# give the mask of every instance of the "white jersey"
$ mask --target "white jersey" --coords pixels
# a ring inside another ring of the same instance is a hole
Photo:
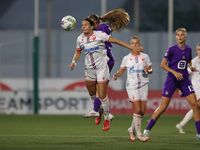
[[[135,56],[131,53],[129,54],[123,58],[121,66],[121,68],[126,69],[127,69],[127,74],[126,89],[128,90],[133,89],[137,89],[143,86],[149,82],[149,79],[148,74],[147,74],[143,71],[145,66],[149,67],[152,63],[151,64],[150,59],[148,55],[144,53],[140,53],[140,55]]]
[[[105,33],[106,32],[100,31],[93,31],[93,34],[89,36],[85,36],[85,35],[83,32],[77,39],[77,43],[76,50],[79,51],[83,50],[85,53],[85,67],[88,68],[99,68],[107,65],[107,50],[105,47],[105,43],[109,38],[110,36]]]
[[[190,68],[188,68],[188,71],[191,76],[191,81],[193,85],[195,91],[197,91],[195,89],[200,89],[200,72],[196,72],[192,72]],[[200,71],[200,60],[197,55],[196,57],[192,59],[192,63],[193,67],[194,67],[199,71]]]

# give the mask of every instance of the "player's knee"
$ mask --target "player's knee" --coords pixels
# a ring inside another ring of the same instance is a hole
[[[101,99],[105,99],[106,98],[106,94],[99,94],[99,98]]]
[[[92,90],[90,90],[88,91],[90,96],[92,96],[96,95],[96,91]]]

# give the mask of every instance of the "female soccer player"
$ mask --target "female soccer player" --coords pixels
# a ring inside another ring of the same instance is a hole
[[[114,43],[132,50],[140,50],[140,48],[135,48],[124,42],[114,38],[104,32],[100,31],[93,31],[94,27],[94,22],[90,20],[92,19],[87,18],[82,21],[82,29],[83,33],[79,36],[78,35],[77,42],[76,51],[74,55],[73,60],[70,66],[71,71],[74,67],[81,54],[82,50],[85,52],[85,80],[86,86],[91,97],[92,98],[96,97],[96,84],[98,87],[98,95],[101,102],[104,114],[104,120],[105,118],[104,124],[103,131],[105,131],[109,130],[110,126],[109,111],[109,101],[106,94],[108,81],[109,81],[109,69],[107,65],[107,51],[105,47],[105,41],[109,42]]]
[[[130,139],[131,141],[135,141],[134,130],[135,129],[137,133],[137,138],[143,142],[148,141],[149,138],[141,134],[141,121],[145,112],[148,92],[148,85],[149,79],[148,74],[152,74],[152,69],[150,59],[148,55],[144,53],[141,53],[141,51],[133,51],[122,59],[121,67],[118,72],[113,75],[113,79],[115,80],[124,74],[125,70],[127,70],[127,75],[126,88],[129,98],[129,100],[132,104],[134,111],[133,118],[131,126],[128,130],[128,132],[130,135]],[[139,38],[140,37],[135,36],[130,40],[130,45],[134,47],[141,47],[141,42]]]
[[[111,35],[111,34],[113,31],[121,29],[122,27],[127,25],[129,22],[129,16],[127,12],[126,12],[122,9],[118,9],[110,11],[104,15],[100,17],[98,15],[94,14],[93,14],[87,17],[90,18],[94,23],[94,30],[99,31],[103,31],[109,35]],[[96,126],[97,125],[101,122],[101,117],[103,113],[103,112],[102,108],[99,114],[99,110],[101,103],[98,96],[98,91],[94,100],[94,105],[93,110],[85,115],[84,116],[85,118],[96,117],[95,122]],[[109,71],[110,73],[114,65],[114,62],[115,60],[111,50],[112,46],[110,42],[105,42],[105,47],[107,50],[107,55],[109,59],[108,62]],[[112,120],[114,117],[110,112],[109,115],[110,120]],[[101,21],[103,22],[107,22],[110,24],[111,28],[106,24],[105,23],[101,23]]]
[[[193,59],[192,60],[192,65],[199,71],[195,72],[192,72],[190,68],[188,68],[189,75],[191,75],[191,81],[194,88],[195,94],[197,98],[197,103],[200,109],[200,71],[199,73],[200,69],[200,43],[196,46],[197,52],[197,56]],[[193,109],[191,109],[191,110],[187,112],[187,113],[183,119],[180,123],[176,125],[176,127],[179,131],[179,133],[184,134],[186,133],[184,132],[183,128],[187,123],[188,122],[192,119],[193,115]]]
[[[161,67],[168,72],[165,83],[164,84],[162,95],[162,101],[160,105],[154,112],[151,119],[150,120],[148,125],[144,131],[144,136],[149,136],[150,131],[156,122],[156,121],[160,116],[167,108],[169,104],[171,98],[176,89],[179,88],[181,91],[185,96],[190,105],[193,110],[193,115],[197,131],[196,139],[200,139],[200,118],[199,111],[197,103],[192,84],[188,77],[188,73],[187,69],[188,65],[192,71],[197,71],[195,70],[197,69],[192,66],[191,57],[191,49],[189,46],[185,45],[186,39],[187,38],[186,31],[184,28],[178,28],[175,33],[175,37],[177,41],[177,44],[169,48],[166,53],[163,60],[162,59]]]

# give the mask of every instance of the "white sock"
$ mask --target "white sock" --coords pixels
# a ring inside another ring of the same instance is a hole
[[[193,109],[191,109],[191,110],[187,112],[187,113],[181,122],[179,123],[182,127],[186,125],[185,124],[189,122],[193,117]]]
[[[92,95],[94,96],[90,96],[92,100],[92,101],[94,105],[94,100],[96,96],[97,95]]]
[[[134,126],[138,136],[142,135],[141,130],[141,115],[139,114],[135,114],[135,112],[133,117],[134,119]]]
[[[103,108],[104,115],[104,119],[107,120],[109,120],[109,100],[107,96],[106,98],[102,99],[100,99],[102,108]]]
[[[134,131],[135,127],[134,126],[134,113],[133,115],[133,119],[131,125],[131,131]]]

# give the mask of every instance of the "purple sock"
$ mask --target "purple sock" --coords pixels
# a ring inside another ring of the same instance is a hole
[[[101,104],[101,102],[98,97],[95,97],[94,101],[94,105],[93,110],[97,112],[98,112]]]
[[[197,134],[200,134],[200,121],[196,121],[195,123],[197,131]]]
[[[145,128],[150,131],[152,127],[153,127],[156,122],[157,121],[151,118],[147,127]]]

